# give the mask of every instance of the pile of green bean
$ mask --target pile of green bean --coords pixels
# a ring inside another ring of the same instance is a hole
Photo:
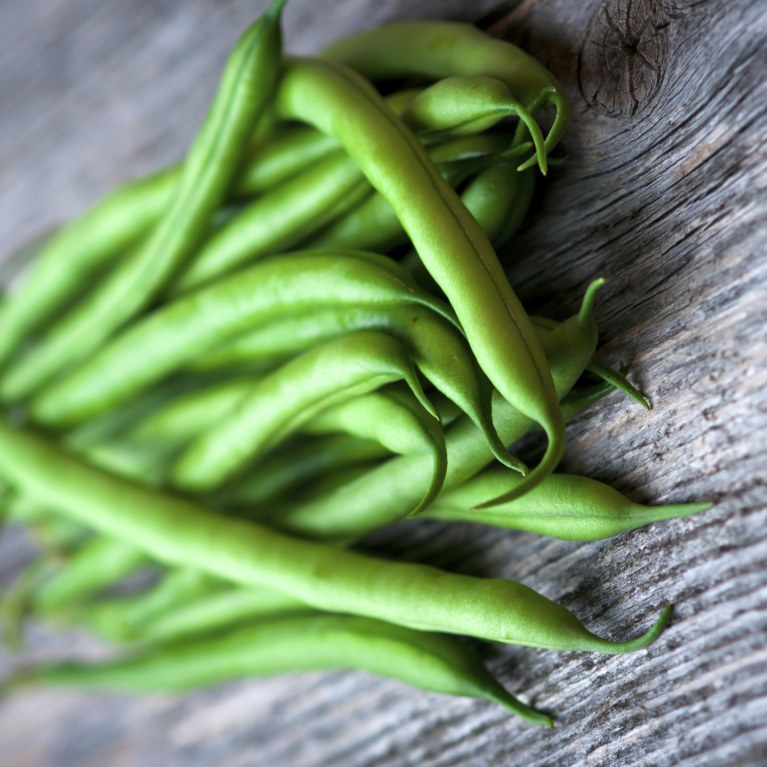
[[[354,550],[359,537],[410,516],[513,528],[570,540],[593,540],[707,508],[708,503],[646,507],[591,479],[552,473],[564,450],[564,423],[616,388],[648,406],[624,376],[595,355],[598,334],[591,312],[601,280],[591,283],[578,313],[563,322],[526,315],[494,250],[508,240],[526,216],[538,174],[546,173],[568,120],[569,104],[553,76],[518,48],[462,24],[432,21],[393,24],[346,38],[315,59],[284,57],[279,29],[283,0],[276,0],[236,43],[203,127],[180,165],[122,186],[41,244],[22,284],[0,305],[0,502],[7,522],[24,524],[36,537],[41,556],[6,589],[0,612],[6,642],[19,641],[26,617],[86,627],[119,648],[111,661],[26,667],[4,682],[6,691],[32,683],[144,691],[181,691],[245,676],[327,668],[360,668],[432,691],[490,699],[533,723],[551,725],[550,717],[517,700],[492,677],[475,649],[457,635],[550,649],[619,653],[644,648],[663,631],[670,607],[644,635],[618,643],[593,635],[568,611],[520,583],[453,574],[420,564],[387,560]],[[508,448],[539,428],[548,440],[544,458],[530,470]],[[538,125],[544,106],[556,111],[548,131]]]

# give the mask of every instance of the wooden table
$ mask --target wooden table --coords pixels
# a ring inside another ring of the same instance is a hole
[[[529,225],[506,250],[511,277],[530,309],[562,317],[574,309],[591,277],[608,278],[596,310],[605,357],[628,366],[631,378],[651,396],[655,408],[648,414],[617,394],[572,423],[565,468],[598,477],[642,501],[717,500],[716,509],[697,517],[660,524],[596,544],[577,544],[467,526],[401,525],[375,540],[381,550],[477,574],[519,579],[572,609],[595,631],[621,638],[647,626],[665,602],[677,605],[673,624],[650,650],[620,657],[500,647],[489,652],[489,665],[511,689],[556,716],[557,728],[549,732],[526,726],[490,704],[424,694],[394,682],[347,672],[248,682],[178,699],[33,692],[0,705],[0,764],[16,767],[284,766],[629,765],[705,767],[767,764],[767,510],[766,466],[767,304],[765,119],[767,108],[765,17],[759,2],[659,0],[428,2],[291,0],[285,16],[288,48],[307,54],[346,32],[399,17],[465,18],[523,45],[557,74],[573,100],[575,114],[565,144],[570,160],[554,174]],[[253,1],[5,0],[0,6],[0,240],[4,257],[29,238],[83,210],[113,185],[175,160],[199,126],[229,47],[259,8]],[[48,658],[93,647],[87,636],[52,634],[34,627],[27,658]],[[22,535],[8,533],[0,541],[0,569],[7,580],[30,555]]]

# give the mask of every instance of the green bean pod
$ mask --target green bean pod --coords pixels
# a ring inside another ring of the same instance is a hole
[[[396,214],[387,200],[376,192],[371,192],[365,199],[345,214],[302,242],[304,248],[350,248],[386,252],[408,240]],[[429,148],[429,155],[441,170],[451,186],[455,187],[476,171],[481,170],[487,160],[500,154],[507,148],[510,142],[509,138],[500,135],[480,134],[453,139]]]
[[[460,487],[441,495],[424,516],[454,522],[469,522],[527,531],[566,540],[591,541],[607,538],[658,521],[688,516],[711,508],[712,503],[696,503],[647,506],[632,502],[616,490],[598,481],[580,476],[553,473],[527,494],[507,504],[483,510],[474,508],[488,497],[500,496],[512,488],[517,478],[508,472],[500,472],[491,467]]]
[[[331,137],[322,134],[304,125],[280,125],[273,133],[255,144],[248,162],[238,176],[232,191],[232,199],[237,200],[247,199],[257,194],[282,185],[316,163],[325,159],[338,148],[338,143]]]
[[[439,419],[431,417],[407,391],[395,390],[390,387],[385,390],[371,393],[345,401],[323,412],[305,424],[304,429],[313,435],[339,432],[374,441],[401,455],[430,455],[432,463],[431,480],[426,493],[415,508],[410,512],[410,516],[415,516],[430,505],[442,488],[447,469],[447,456],[444,436]]]
[[[406,344],[414,362],[424,376],[473,420],[482,431],[498,460],[516,470],[524,468],[508,451],[498,435],[493,423],[491,408],[491,387],[473,359],[464,339],[452,325],[428,308],[416,306],[408,308],[382,307],[374,311],[368,307],[341,307],[304,315],[298,314],[253,330],[225,344],[200,364],[207,369],[238,369],[240,365],[250,366],[271,362],[275,364],[315,345],[351,332],[362,330],[381,330],[400,339]]]
[[[67,558],[65,565],[37,591],[32,601],[33,608],[45,613],[88,598],[110,586],[146,563],[147,559],[143,551],[121,541],[98,536],[86,542]]]
[[[413,130],[425,135],[443,132],[458,133],[480,133],[492,127],[505,117],[518,116],[529,133],[535,149],[535,155],[542,174],[547,174],[547,160],[543,134],[540,128],[523,104],[518,101],[503,81],[487,76],[476,75],[472,76],[453,76],[442,79],[413,98],[402,113],[402,118]]]
[[[47,388],[32,402],[31,415],[40,423],[55,427],[72,426],[123,403],[225,340],[274,318],[321,307],[346,303],[376,306],[420,304],[450,318],[450,313],[443,303],[420,291],[402,269],[387,258],[359,252],[306,251],[272,258],[165,305],[125,330],[100,351],[66,377]]]
[[[670,608],[665,609],[653,627],[637,638],[615,643],[590,633],[570,612],[520,583],[446,573],[425,565],[385,561],[351,551],[285,535],[261,525],[226,518],[183,499],[161,493],[107,474],[69,455],[47,439],[0,421],[0,476],[19,491],[129,545],[142,549],[151,557],[166,564],[194,568],[240,585],[272,588],[318,609],[368,617],[416,629],[459,634],[550,649],[587,650],[620,653],[644,648],[658,637],[670,617]]]
[[[325,474],[336,475],[351,467],[369,464],[374,461],[390,457],[389,451],[379,443],[354,437],[347,434],[334,434],[317,438],[302,434],[264,457],[258,464],[258,470],[245,477],[242,481],[224,489],[212,497],[212,503],[216,506],[246,516],[252,516],[255,509],[277,504],[294,495],[310,482]],[[312,428],[311,420],[305,427]]]
[[[427,691],[484,699],[500,704],[513,713],[534,724],[552,726],[551,718],[518,701],[492,677],[476,654],[468,646],[453,638],[414,631],[368,619],[344,616],[309,614],[265,620],[221,637],[151,651],[135,656],[100,664],[64,663],[27,670],[19,681],[23,683],[35,682],[61,687],[139,692],[182,692],[245,677],[271,676],[275,674],[330,669],[357,669],[399,680]]]
[[[431,275],[443,290],[456,313],[479,364],[495,387],[518,409],[542,425],[548,437],[548,447],[542,460],[516,492],[521,494],[557,465],[565,446],[564,422],[546,359],[529,320],[512,289],[485,234],[430,161],[422,146],[401,121],[390,111],[372,87],[348,69],[326,62],[290,59],[277,92],[277,104],[282,117],[298,119],[336,137],[356,161],[372,185],[389,201]]]
[[[99,348],[107,338],[149,304],[185,262],[208,232],[212,215],[226,196],[240,168],[256,122],[270,101],[280,70],[281,45],[280,16],[285,0],[274,0],[265,14],[242,35],[227,62],[219,89],[206,121],[187,156],[169,208],[140,248],[108,275],[105,281],[76,305],[43,339],[33,355],[26,356],[8,372],[0,383],[0,393],[5,400],[16,401],[27,397],[62,369]]]
[[[535,177],[532,170],[518,172],[512,164],[501,163],[483,170],[466,186],[461,195],[461,199],[495,246],[503,245],[518,229],[526,215],[533,197],[535,185]],[[402,259],[400,263],[423,289],[438,295],[441,291],[424,267],[415,251],[410,251]]]
[[[342,150],[338,150],[306,169],[298,176],[258,197],[246,206],[231,220],[212,234],[171,287],[171,293],[177,295],[211,282],[216,277],[231,272],[237,267],[278,251],[284,251],[296,245],[309,234],[351,209],[369,193],[369,187],[357,166]]]
[[[570,110],[569,101],[553,75],[535,59],[517,47],[505,41],[493,38],[469,24],[444,21],[419,21],[396,22],[360,32],[335,42],[322,53],[324,57],[349,66],[372,80],[406,77],[421,77],[437,80],[457,76],[483,76],[495,78],[505,83],[517,99],[531,112],[549,103],[556,107],[556,117],[545,140],[545,150],[548,155],[560,141],[569,120]]]
[[[293,598],[272,590],[235,587],[225,584],[223,588],[216,588],[184,603],[173,605],[150,621],[138,626],[134,639],[143,644],[152,644],[185,641],[192,637],[216,634],[223,630],[245,625],[257,619],[269,618],[290,613],[304,612],[308,609],[305,604]]]
[[[200,435],[184,452],[171,473],[171,480],[175,486],[196,492],[213,490],[295,430],[303,423],[330,406],[397,380],[403,380],[423,407],[437,418],[436,412],[424,393],[407,351],[400,342],[382,333],[364,331],[345,336],[308,351],[253,384],[250,393],[212,429]]]
[[[409,508],[414,508],[424,491],[424,478],[429,466],[421,457],[398,457],[373,470],[363,477],[331,493],[284,508],[276,508],[265,517],[270,524],[298,534],[320,539],[345,540],[353,539],[403,518]],[[591,313],[596,284],[587,293],[580,313],[552,329],[537,328],[542,345],[548,355],[558,395],[564,397],[588,365],[597,343],[597,330]],[[444,485],[445,490],[461,485],[491,462],[493,455],[482,435],[468,418],[460,418],[445,432],[448,455],[448,470]],[[533,426],[531,420],[517,411],[499,396],[493,402],[493,420],[504,443],[510,444],[525,435]]]

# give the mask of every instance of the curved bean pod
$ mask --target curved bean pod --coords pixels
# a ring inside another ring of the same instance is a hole
[[[257,264],[244,271],[167,304],[125,330],[108,345],[69,375],[47,388],[31,405],[32,416],[40,423],[56,427],[73,425],[122,403],[224,340],[275,317],[340,303],[379,305],[394,304],[422,304],[448,316],[444,304],[418,289],[406,273],[388,258],[362,253],[308,251],[280,256]]]
[[[65,663],[28,670],[21,681],[66,687],[151,692],[180,692],[249,676],[269,676],[281,673],[344,668],[364,670],[377,675],[398,679],[413,686],[433,692],[486,699],[499,704],[526,720],[539,725],[552,726],[551,718],[520,702],[504,689],[488,672],[477,655],[466,645],[450,637],[418,632],[364,618],[308,614],[261,621],[255,625],[215,639],[202,640],[179,647],[150,651],[145,654],[96,665]]]
[[[227,61],[219,89],[208,116],[186,159],[169,208],[141,247],[107,276],[106,280],[72,309],[43,339],[33,355],[25,357],[9,371],[0,383],[0,392],[6,400],[17,401],[31,394],[63,368],[93,352],[114,332],[147,306],[194,250],[207,233],[212,215],[224,198],[236,176],[256,122],[270,101],[279,75],[281,51],[280,16],[285,0],[273,0],[266,13],[243,34]]]
[[[306,315],[298,315],[254,329],[224,345],[200,364],[206,369],[249,367],[269,362],[276,363],[321,342],[360,330],[381,330],[400,339],[406,344],[416,366],[429,381],[473,420],[481,430],[499,461],[516,470],[521,470],[525,467],[510,454],[499,437],[493,423],[491,408],[491,388],[474,361],[465,341],[452,325],[428,308],[413,306],[409,308],[383,307],[376,309],[343,306]]]
[[[447,470],[447,456],[444,435],[439,420],[429,416],[409,392],[390,389],[375,392],[343,402],[323,412],[303,426],[308,433],[321,434],[340,432],[375,441],[395,453],[402,455],[430,455],[432,462],[431,480],[426,493],[409,515],[416,516],[432,503],[441,490]]]
[[[213,490],[319,412],[348,398],[369,392],[393,381],[403,380],[424,408],[437,418],[437,414],[424,393],[408,355],[401,343],[385,334],[365,331],[345,336],[308,351],[253,384],[251,391],[215,426],[195,439],[178,460],[171,474],[171,480],[177,487],[197,492]]]
[[[531,324],[483,231],[433,166],[418,140],[387,107],[372,87],[349,70],[326,62],[290,59],[276,94],[280,115],[311,123],[324,132],[334,135],[358,163],[370,182],[392,205],[422,260],[453,306],[479,364],[502,395],[518,408],[542,425],[549,439],[544,457],[517,492],[522,493],[555,467],[565,447],[564,423],[548,366]]]
[[[512,488],[517,480],[514,475],[491,468],[478,475],[462,486],[440,496],[425,514],[431,518],[457,522],[469,522],[527,531],[566,540],[591,541],[607,538],[658,521],[688,516],[712,508],[712,503],[669,504],[649,507],[632,502],[616,490],[596,480],[574,475],[552,474],[527,494],[507,504],[484,510],[475,508],[486,498],[500,496]]]
[[[321,539],[340,540],[352,539],[401,519],[423,494],[425,473],[429,467],[422,458],[400,457],[392,460],[337,491],[286,508],[276,509],[268,515],[269,524],[303,535]],[[549,358],[557,392],[562,398],[577,381],[591,358],[597,342],[597,330],[591,314],[592,291],[579,314],[550,330],[538,329],[541,342]],[[483,469],[492,460],[493,455],[481,434],[468,418],[460,418],[445,432],[448,455],[448,470],[444,485],[445,489],[457,487]],[[501,398],[496,396],[493,403],[494,422],[504,443],[509,444],[522,437],[533,427],[533,423]]]
[[[487,235],[493,245],[497,247],[504,244],[518,229],[525,217],[533,197],[535,185],[535,177],[532,171],[518,171],[512,164],[500,163],[482,171],[466,186],[461,195],[461,199]],[[426,270],[415,251],[410,251],[401,260],[402,265],[424,289],[438,295],[441,291]]]
[[[310,237],[302,243],[305,248],[350,248],[386,252],[408,240],[396,214],[387,200],[374,191],[354,208]],[[454,188],[473,172],[479,170],[489,156],[495,157],[505,150],[510,142],[502,136],[481,134],[474,136],[463,137],[429,148],[429,154],[450,184]]]
[[[473,76],[453,76],[442,79],[413,98],[402,113],[403,120],[416,131],[426,135],[443,132],[459,133],[480,133],[490,128],[505,117],[517,116],[528,131],[535,148],[534,155],[543,174],[547,174],[547,161],[543,135],[540,128],[526,108],[517,100],[503,81],[488,76],[477,75]]]
[[[549,103],[556,107],[556,117],[545,141],[546,155],[559,143],[569,120],[570,110],[569,101],[553,75],[535,59],[514,45],[491,37],[469,24],[444,21],[403,21],[389,24],[357,33],[334,43],[322,53],[326,58],[349,66],[372,80],[415,76],[439,80],[454,76],[486,76],[501,80],[530,112]]]
[[[586,650],[620,653],[644,648],[658,637],[671,615],[667,607],[650,630],[632,640],[613,642],[590,633],[570,612],[519,583],[451,574],[423,565],[385,561],[351,551],[291,537],[260,525],[227,519],[180,498],[165,495],[106,474],[66,454],[48,440],[0,421],[0,476],[18,490],[90,526],[145,550],[148,555],[167,564],[194,568],[238,584],[273,588],[319,609],[369,617],[416,629],[460,634],[551,649]]]

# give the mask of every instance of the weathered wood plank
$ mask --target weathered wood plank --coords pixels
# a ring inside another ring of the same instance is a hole
[[[610,481],[639,500],[716,499],[714,511],[585,546],[526,535],[429,524],[401,525],[370,543],[383,551],[471,572],[520,579],[572,609],[596,630],[622,636],[646,625],[667,600],[678,605],[674,622],[662,639],[646,652],[619,658],[499,647],[491,651],[491,665],[511,688],[558,717],[553,733],[525,727],[490,705],[421,694],[389,681],[344,672],[241,684],[181,699],[36,692],[0,706],[0,762],[16,766],[323,765],[563,765],[761,765],[767,761],[767,649],[765,409],[761,396],[767,382],[765,189],[767,185],[763,127],[767,104],[765,22],[758,3],[650,0],[405,3],[356,0],[330,5],[293,0],[287,11],[287,40],[294,51],[309,52],[350,29],[408,16],[472,19],[524,45],[554,70],[574,99],[574,121],[565,143],[571,161],[554,175],[534,219],[509,250],[511,274],[531,307],[561,315],[574,308],[587,281],[598,274],[609,278],[596,312],[608,358],[625,362],[655,403],[647,414],[614,396],[572,425],[566,467]],[[250,1],[158,3],[147,0],[8,0],[0,5],[0,236],[4,255],[26,239],[77,213],[114,184],[175,159],[205,110],[228,47],[254,13]],[[36,658],[93,648],[89,639],[36,631],[31,640]],[[17,571],[26,553],[19,535],[0,538],[0,576]]]

